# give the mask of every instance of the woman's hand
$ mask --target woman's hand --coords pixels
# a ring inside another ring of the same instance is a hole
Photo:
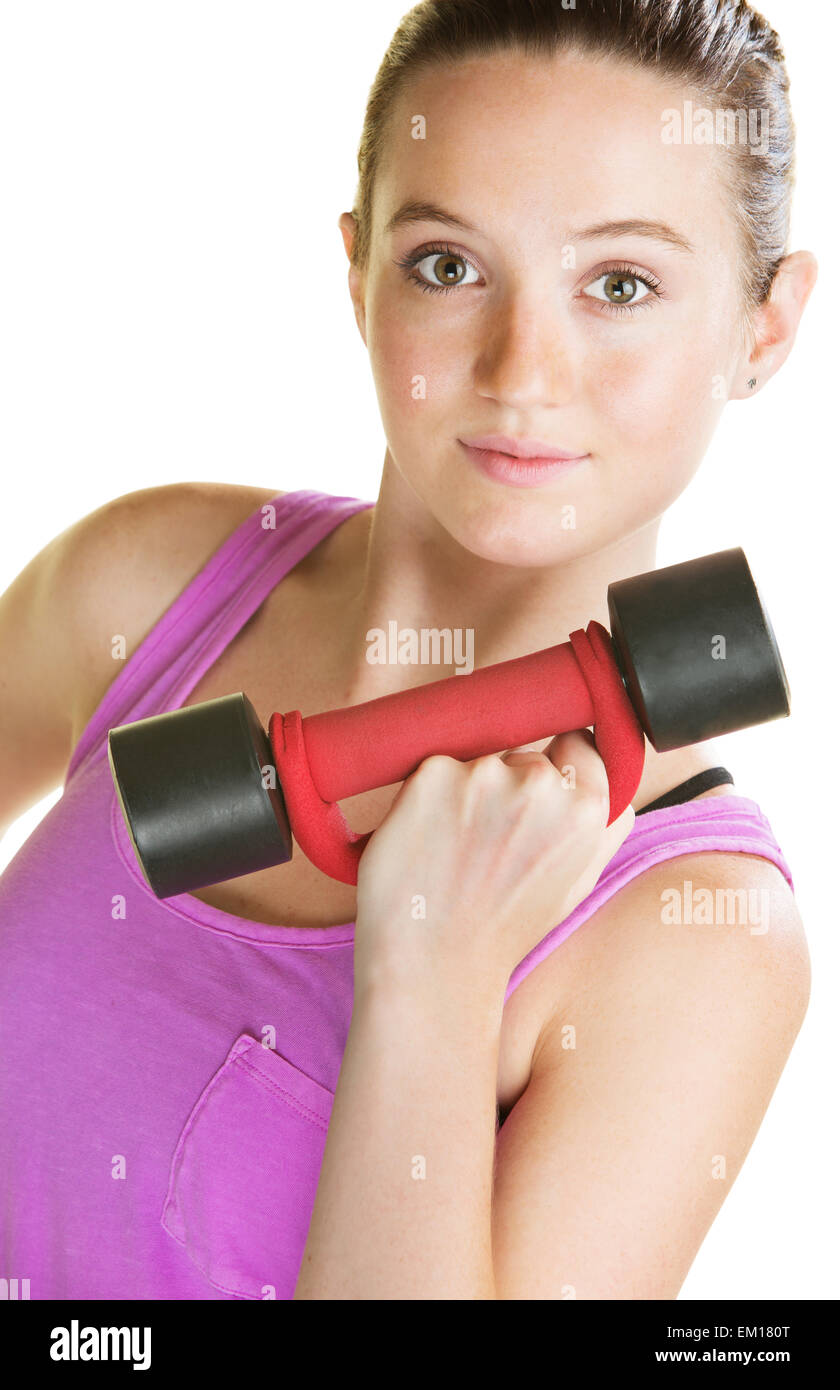
[[[401,982],[441,986],[455,976],[503,997],[508,978],[519,961],[587,896],[633,826],[635,816],[631,806],[607,829],[609,791],[606,770],[588,730],[560,734],[544,752],[522,751],[484,756],[465,763],[443,755],[428,757],[405,782],[361,857],[358,878],[354,971],[357,996],[368,984]]]

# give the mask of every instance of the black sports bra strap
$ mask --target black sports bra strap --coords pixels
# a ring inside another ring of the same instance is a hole
[[[637,815],[683,803],[692,799],[713,787],[726,783],[734,784],[734,778],[724,766],[707,769],[686,780],[639,810]]]

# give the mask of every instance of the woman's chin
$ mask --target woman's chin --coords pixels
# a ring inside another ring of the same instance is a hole
[[[561,565],[579,557],[581,548],[579,532],[569,526],[568,515],[559,502],[552,507],[544,497],[539,504],[524,508],[512,508],[508,499],[490,506],[484,501],[466,501],[461,505],[442,506],[437,512],[438,519],[455,541],[476,558],[498,564],[529,568]]]

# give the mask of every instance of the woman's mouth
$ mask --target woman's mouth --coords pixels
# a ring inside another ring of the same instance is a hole
[[[481,472],[495,481],[511,486],[534,487],[544,484],[556,477],[569,472],[589,458],[589,454],[574,455],[563,451],[554,451],[559,457],[534,455],[526,457],[518,457],[497,448],[488,448],[466,443],[459,438],[458,443],[466,454]]]

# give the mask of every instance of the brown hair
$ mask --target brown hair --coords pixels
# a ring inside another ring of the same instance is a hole
[[[469,57],[512,49],[540,58],[564,50],[652,67],[700,92],[703,103],[729,110],[766,111],[769,115],[768,152],[733,143],[727,165],[727,184],[740,235],[742,258],[739,275],[745,312],[763,303],[787,249],[794,173],[794,128],[788,96],[789,86],[780,39],[769,23],[743,0],[580,0],[580,7],[565,8],[561,0],[422,0],[403,17],[382,60],[369,94],[358,152],[359,183],[352,211],[357,223],[351,263],[364,272],[370,256],[373,186],[387,138],[389,121],[396,99],[412,77],[437,66],[455,65]]]

